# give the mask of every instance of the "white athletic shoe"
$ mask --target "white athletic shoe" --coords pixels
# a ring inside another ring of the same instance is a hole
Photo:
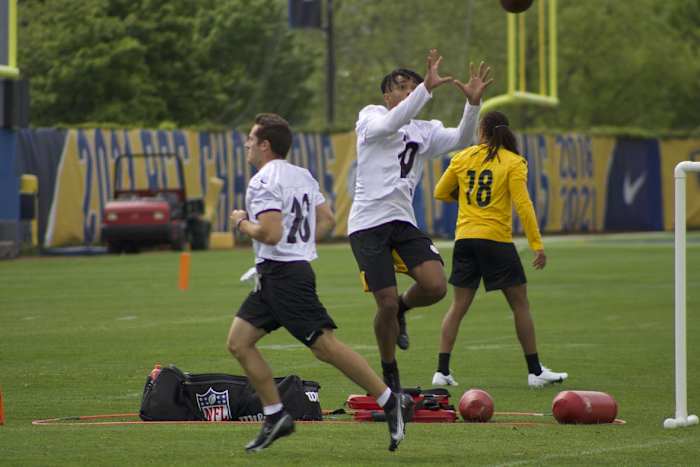
[[[444,386],[458,386],[458,382],[455,380],[451,374],[445,375],[440,372],[436,372],[433,377],[432,382],[433,385]]]
[[[540,375],[528,374],[528,383],[529,387],[534,388],[540,388],[550,384],[556,383],[560,383],[568,378],[568,373],[564,372],[554,372],[545,366],[541,366],[542,372]]]

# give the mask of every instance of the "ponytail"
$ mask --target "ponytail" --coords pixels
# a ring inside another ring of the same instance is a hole
[[[487,143],[487,156],[483,162],[488,162],[497,157],[499,149],[503,148],[512,152],[519,154],[517,143],[515,136],[509,127],[509,122],[507,118],[503,113],[496,111],[488,112],[482,119],[481,124],[481,132]]]

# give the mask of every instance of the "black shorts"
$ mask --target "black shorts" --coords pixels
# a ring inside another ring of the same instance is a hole
[[[403,262],[406,268],[410,270],[428,260],[435,260],[443,262],[441,256],[430,238],[418,228],[407,222],[399,221],[394,221],[372,228],[355,232],[349,236],[352,250],[358,265],[365,290],[372,291],[377,291],[387,287],[396,286],[395,262]],[[392,256],[393,251],[398,258]]]
[[[513,243],[506,243],[483,239],[460,239],[454,243],[452,272],[448,282],[456,287],[478,289],[479,283],[483,276],[484,286],[487,291],[502,289],[523,284],[527,282],[521,261]]]
[[[257,328],[270,332],[280,327],[284,327],[297,339],[307,346],[311,346],[326,328],[337,329],[336,325],[317,296],[314,271],[309,263],[305,261],[283,262],[267,260],[257,265],[257,270],[261,277],[261,289],[250,293],[239,309],[237,316]]]

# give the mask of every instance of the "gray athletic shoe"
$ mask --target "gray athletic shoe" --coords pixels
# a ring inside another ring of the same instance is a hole
[[[268,447],[277,439],[291,434],[295,431],[294,422],[290,414],[285,412],[275,423],[269,422],[267,418],[264,421],[260,432],[257,438],[250,442],[245,446],[246,452],[257,452]]]
[[[402,394],[392,393],[391,397],[395,397],[396,403],[391,411],[385,412],[387,422],[391,438],[389,448],[390,451],[395,451],[398,447],[399,443],[405,438],[405,424],[413,418],[415,403],[412,397],[408,394],[400,393]]]

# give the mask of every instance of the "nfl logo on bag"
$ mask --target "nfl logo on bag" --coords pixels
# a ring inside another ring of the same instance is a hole
[[[197,403],[204,417],[207,421],[228,421],[231,419],[229,401],[228,390],[221,392],[214,391],[211,386],[205,394],[196,393]]]

